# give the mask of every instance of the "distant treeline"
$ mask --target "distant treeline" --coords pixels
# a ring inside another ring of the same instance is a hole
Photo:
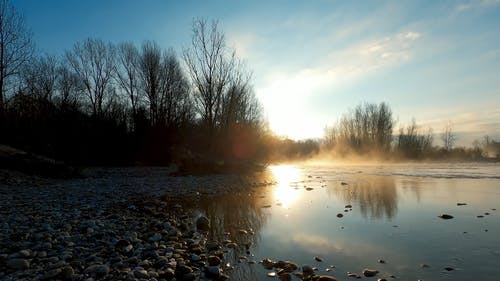
[[[324,139],[317,145],[322,148],[322,152],[333,157],[372,156],[378,158],[397,160],[399,159],[448,160],[454,159],[459,160],[477,160],[494,157],[500,158],[500,142],[485,136],[483,141],[474,141],[471,147],[455,147],[457,137],[452,130],[452,126],[449,122],[439,136],[442,146],[435,145],[433,132],[432,128],[423,129],[413,120],[411,124],[396,129],[396,122],[392,115],[392,111],[386,103],[375,104],[365,103],[359,105],[347,113],[334,125],[326,128]]]

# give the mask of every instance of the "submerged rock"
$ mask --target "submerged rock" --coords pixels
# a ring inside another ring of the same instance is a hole
[[[318,276],[320,277],[314,280],[318,281],[337,281],[337,279],[335,277],[327,275],[322,275],[320,276]]]
[[[340,213],[339,212],[336,216],[339,218],[342,218],[344,215]]]

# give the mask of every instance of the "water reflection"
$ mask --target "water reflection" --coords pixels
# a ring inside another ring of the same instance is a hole
[[[347,204],[351,204],[359,206],[361,214],[364,218],[380,219],[386,217],[388,220],[394,218],[397,212],[398,206],[398,194],[394,177],[388,176],[359,176],[355,181],[340,187],[338,186],[328,189],[328,193],[333,193],[344,200]]]
[[[269,168],[275,181],[277,185],[274,190],[274,197],[277,202],[284,207],[289,207],[292,203],[298,199],[300,195],[300,191],[297,186],[301,173],[299,169],[295,167],[287,165],[281,165],[279,166],[272,166]]]

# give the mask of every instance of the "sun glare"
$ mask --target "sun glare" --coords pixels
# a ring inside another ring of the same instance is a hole
[[[277,166],[271,166],[270,169],[274,177],[277,182],[277,185],[274,191],[274,197],[277,202],[281,204],[282,207],[288,207],[298,198],[300,194],[300,190],[295,188],[294,183],[298,182],[300,178],[300,170],[295,167],[287,165],[281,165]]]

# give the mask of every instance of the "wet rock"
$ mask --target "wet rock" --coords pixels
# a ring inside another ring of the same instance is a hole
[[[217,256],[209,256],[207,260],[210,267],[211,266],[217,266],[221,264],[221,259]]]
[[[314,261],[322,262],[323,260],[323,259],[317,256],[313,258],[316,260]]]
[[[280,280],[281,281],[291,281],[291,274],[286,272],[284,272],[278,275],[278,276]]]
[[[276,275],[276,272],[268,272],[267,275],[269,277],[276,277],[277,273]]]
[[[359,274],[350,272],[347,272],[347,277],[351,278],[355,278],[358,279],[362,278]]]
[[[440,218],[445,220],[452,219],[453,217],[452,215],[446,214],[442,214],[438,216]]]
[[[267,258],[266,258],[262,260],[261,261],[260,263],[262,264],[264,268],[269,270],[273,269],[274,265],[274,263],[271,259]]]
[[[387,279],[383,278],[378,278],[377,281],[387,281]]]
[[[347,209],[351,209],[352,207],[352,205],[348,204],[349,205],[345,205],[346,210]]]
[[[461,202],[457,203],[457,206],[463,206],[468,204],[466,203],[459,203]]]
[[[424,268],[430,268],[430,265],[426,264],[421,264],[421,267]]]
[[[384,264],[387,262],[385,260],[381,259],[380,260],[379,258],[378,263]]]
[[[444,269],[447,271],[451,271],[456,270],[452,267],[445,267]]]
[[[364,269],[363,272],[362,272],[365,277],[371,277],[375,276],[379,272],[378,270],[370,269]]]
[[[219,266],[207,266],[206,271],[206,276],[210,278],[218,278],[221,274],[221,268],[220,270]]]
[[[484,215],[490,215],[490,213],[489,212],[485,212]]]
[[[195,254],[196,255],[192,255],[191,257],[191,261],[196,262],[197,262],[201,261],[201,257],[200,256]]]
[[[311,266],[307,265],[303,265],[302,268],[302,272],[304,276],[310,276],[314,274],[314,270]]]
[[[314,280],[318,281],[337,281],[337,279],[335,277],[327,275],[322,275],[320,276],[318,276],[320,277]]]
[[[478,215],[477,218],[484,218],[484,216],[482,215]]]
[[[339,218],[342,218],[344,215],[340,213],[339,212],[336,216]]]
[[[20,258],[14,258],[7,261],[6,265],[10,268],[18,270],[24,270],[29,268],[30,266],[30,264],[28,260]]]
[[[204,216],[200,216],[196,221],[196,228],[199,230],[204,231],[208,231],[210,228],[210,222],[208,218]]]
[[[349,184],[346,182],[341,182],[342,187],[343,186],[347,186]]]
[[[309,191],[313,190],[315,188],[307,187],[306,190]]]

